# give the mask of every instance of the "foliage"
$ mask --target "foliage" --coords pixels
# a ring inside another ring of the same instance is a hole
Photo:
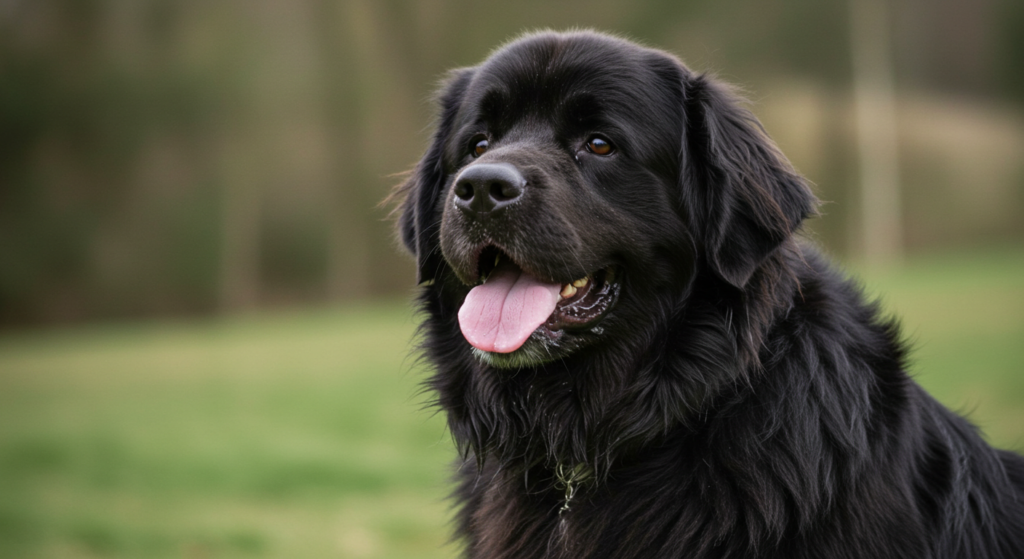
[[[790,156],[820,187],[828,218],[813,225],[821,241],[844,255],[855,254],[858,247],[847,238],[857,219],[856,152],[849,112],[850,72],[846,0],[617,1],[484,3],[465,0],[412,1],[262,0],[254,4],[158,0],[37,0],[0,3],[0,328],[118,317],[205,315],[219,311],[303,302],[348,301],[403,292],[411,275],[409,263],[395,247],[386,209],[376,206],[421,153],[431,126],[430,93],[448,68],[480,62],[491,49],[522,32],[540,28],[593,27],[623,34],[675,52],[694,68],[749,87],[756,111]],[[897,0],[892,6],[898,92],[957,93],[967,108],[997,106],[988,117],[950,122],[945,105],[925,111],[932,126],[919,135],[901,114],[907,238],[912,250],[965,240],[978,243],[1019,237],[1024,174],[1015,151],[1024,134],[1020,108],[1021,10],[1013,0],[943,1]],[[960,131],[966,127],[1006,148],[992,150],[975,136],[955,137],[932,150],[933,129]],[[963,194],[992,202],[949,222],[946,207],[960,207]],[[900,98],[900,109],[920,105],[908,96]],[[1017,108],[992,105],[997,99],[1017,102]],[[981,177],[972,171],[979,165],[992,171]],[[990,130],[993,121],[1010,131]]]

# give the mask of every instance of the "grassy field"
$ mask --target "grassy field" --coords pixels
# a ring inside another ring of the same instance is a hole
[[[444,501],[448,462],[453,452],[440,417],[422,409],[425,397],[416,394],[424,373],[408,356],[414,323],[404,303],[393,303],[318,312],[252,316],[182,323],[109,325],[41,333],[14,333],[0,337],[0,557],[34,558],[119,557],[260,557],[425,558],[454,556],[456,548],[446,544],[448,509]],[[887,308],[900,315],[916,348],[914,373],[941,401],[970,414],[996,445],[1024,447],[1024,249],[923,258],[896,272],[872,275],[867,288],[882,297]]]

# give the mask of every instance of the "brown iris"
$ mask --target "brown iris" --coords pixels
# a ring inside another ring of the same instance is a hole
[[[601,137],[595,136],[587,142],[586,146],[589,151],[597,155],[609,155],[612,151],[612,146],[608,141]]]
[[[489,147],[489,143],[487,139],[478,137],[474,139],[473,143],[472,152],[474,157],[478,157],[482,155],[487,151]]]

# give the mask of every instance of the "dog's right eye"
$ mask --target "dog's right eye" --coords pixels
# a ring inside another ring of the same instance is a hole
[[[489,147],[489,141],[483,135],[477,135],[470,142],[471,150],[470,148],[471,153],[474,157],[478,157],[484,154]]]
[[[606,139],[600,136],[594,136],[587,142],[586,147],[591,153],[602,156],[611,154],[613,147]]]

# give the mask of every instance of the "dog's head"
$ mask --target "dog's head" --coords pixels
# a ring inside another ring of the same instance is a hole
[[[564,357],[600,343],[610,329],[630,328],[649,318],[652,298],[684,298],[695,278],[706,277],[727,289],[742,292],[764,262],[813,209],[814,199],[805,184],[725,86],[687,69],[673,56],[599,33],[530,34],[498,50],[479,66],[453,71],[440,96],[440,118],[433,142],[405,185],[400,225],[401,238],[417,259],[419,280],[450,301],[444,307],[457,312],[461,331],[479,359],[498,367],[529,366]]]

